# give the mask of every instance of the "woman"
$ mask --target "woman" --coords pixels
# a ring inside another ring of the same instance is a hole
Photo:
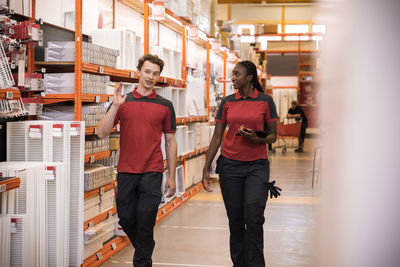
[[[256,267],[265,266],[263,250],[263,236],[264,212],[268,195],[269,183],[269,163],[267,156],[266,144],[275,142],[277,137],[276,132],[276,124],[277,118],[276,109],[272,97],[265,95],[258,80],[256,67],[251,61],[242,61],[235,66],[232,72],[232,81],[234,88],[238,89],[237,93],[228,96],[222,100],[216,118],[216,128],[210,144],[207,159],[203,171],[203,184],[206,190],[210,192],[210,166],[221,143],[223,134],[227,124],[229,128],[224,141],[222,153],[217,162],[217,171],[220,177],[220,185],[229,221],[230,235],[230,252],[234,267]],[[258,136],[255,131],[267,131],[263,138]]]

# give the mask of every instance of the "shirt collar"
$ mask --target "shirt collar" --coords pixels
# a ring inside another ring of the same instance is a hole
[[[155,90],[153,89],[152,93],[146,96],[141,95],[137,90],[137,87],[135,87],[134,91],[132,93],[135,98],[142,98],[155,99],[157,95]]]
[[[249,98],[254,98],[258,97],[258,90],[254,88],[254,90],[250,96],[249,94]],[[240,93],[238,89],[236,92],[235,98],[236,100],[243,99],[244,99]]]

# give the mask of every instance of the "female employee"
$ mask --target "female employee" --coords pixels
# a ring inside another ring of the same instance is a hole
[[[230,235],[230,252],[234,267],[255,267],[265,266],[263,250],[263,236],[264,212],[268,195],[269,183],[269,163],[267,156],[266,144],[275,142],[277,137],[276,130],[277,112],[272,98],[264,93],[258,80],[256,67],[251,61],[242,61],[235,66],[232,72],[232,83],[237,92],[224,98],[221,103],[217,114],[215,131],[210,144],[207,159],[203,171],[203,185],[207,191],[211,191],[209,181],[211,164],[221,143],[223,134],[228,124],[228,131],[224,140],[222,154],[217,162],[217,171],[220,177],[220,185],[229,221]],[[255,131],[267,131],[266,136],[262,137],[257,136]]]

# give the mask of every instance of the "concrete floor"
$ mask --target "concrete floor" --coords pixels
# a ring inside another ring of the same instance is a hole
[[[305,153],[299,154],[290,149],[284,157],[279,150],[276,154],[270,155],[271,167],[271,180],[276,180],[278,186],[283,189],[282,197],[268,201],[265,213],[266,221],[264,226],[265,244],[265,256],[268,267],[300,267],[313,265],[313,237],[315,225],[313,205],[314,201],[311,185],[313,156],[313,149],[317,143],[318,139],[306,139]],[[203,191],[175,211],[156,226],[155,234],[156,246],[153,257],[153,266],[220,267],[227,267],[232,266],[229,254],[229,238],[228,223],[219,188],[216,182],[213,186],[214,192],[208,193]],[[105,267],[132,266],[133,247],[130,245],[101,266]]]

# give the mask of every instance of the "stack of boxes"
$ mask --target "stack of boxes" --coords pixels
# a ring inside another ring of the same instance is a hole
[[[97,153],[109,150],[109,137],[108,137],[101,139],[96,140],[96,137],[92,136],[88,137],[87,136],[87,140],[85,142],[85,155],[89,155],[95,153]]]
[[[117,64],[118,51],[90,43],[82,42],[82,58],[83,62],[85,62],[105,66],[115,68]],[[53,42],[48,42],[48,46],[45,50],[45,61],[68,62],[74,61],[75,57],[75,42],[71,41],[64,42],[62,41],[51,41]]]

